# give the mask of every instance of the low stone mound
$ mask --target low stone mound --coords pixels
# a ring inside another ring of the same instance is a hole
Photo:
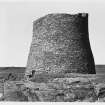
[[[39,83],[31,82],[25,83],[26,87],[27,87],[32,90],[33,90],[34,94],[36,94],[39,100],[36,100],[38,101],[45,101],[58,102],[60,101],[65,102],[82,101],[96,101],[98,97],[97,96],[93,85],[88,78],[76,77],[72,78],[72,77],[70,78],[54,78],[51,80],[50,80],[46,83]],[[32,100],[35,101],[37,101],[35,100],[37,99]]]
[[[45,82],[41,81],[43,82],[21,81],[9,81],[5,82],[4,89],[4,95],[0,100],[9,101],[33,101],[38,102],[36,101],[43,102],[74,102],[78,101],[82,102],[86,101],[89,102],[104,101],[105,99],[105,82],[101,83],[100,83],[94,80],[97,79],[95,75],[92,76],[76,74],[69,74],[68,76],[64,77],[60,77],[50,79]]]
[[[48,79],[47,78],[45,83],[43,79],[42,83],[40,80],[40,82],[36,80],[36,82],[28,81],[6,81],[4,85],[4,95],[0,100],[3,101],[24,101],[47,102],[77,102],[75,101],[84,102],[84,101],[91,102],[104,102],[105,100],[105,82],[100,82],[96,80],[102,77],[100,76],[95,75],[81,74],[67,74],[60,77],[59,76],[55,78],[55,77]]]

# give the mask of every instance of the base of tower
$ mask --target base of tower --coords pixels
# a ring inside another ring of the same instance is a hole
[[[4,95],[0,100],[3,101],[23,101],[46,102],[79,102],[77,101],[82,102],[86,101],[88,102],[105,101],[105,82],[102,78],[102,75],[82,74],[66,74],[65,76],[49,78],[46,78],[46,80],[43,80],[44,78],[36,80],[36,82],[28,81],[25,80],[21,81],[9,81],[5,82],[4,87]],[[42,80],[44,81],[41,81]]]

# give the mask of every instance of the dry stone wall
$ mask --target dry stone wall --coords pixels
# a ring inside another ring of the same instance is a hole
[[[72,14],[74,15],[66,14],[49,14],[45,16],[40,18],[33,23],[33,34],[32,41],[28,58],[26,73],[26,76],[29,76],[29,78],[33,77],[34,79],[35,75],[42,73],[59,73],[57,74],[64,73],[76,73],[91,74],[95,74],[95,66],[93,57],[91,49],[89,40],[88,27],[88,14],[86,13],[81,13],[77,14]]]

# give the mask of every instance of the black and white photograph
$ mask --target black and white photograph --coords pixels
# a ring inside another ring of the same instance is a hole
[[[15,1],[0,1],[0,102],[66,102],[87,102],[91,103],[98,102],[105,102],[105,0],[48,0],[38,0],[32,1],[27,0]]]

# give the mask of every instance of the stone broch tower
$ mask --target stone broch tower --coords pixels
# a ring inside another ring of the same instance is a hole
[[[32,41],[28,58],[27,66],[25,75],[29,77],[30,78],[34,78],[35,76],[36,75],[42,73],[74,73],[91,74],[95,74],[95,66],[93,57],[89,41],[88,24],[88,14],[86,13],[81,13],[77,14],[72,14],[74,15],[68,14],[49,14],[45,16],[40,18],[33,23],[33,34]]]

